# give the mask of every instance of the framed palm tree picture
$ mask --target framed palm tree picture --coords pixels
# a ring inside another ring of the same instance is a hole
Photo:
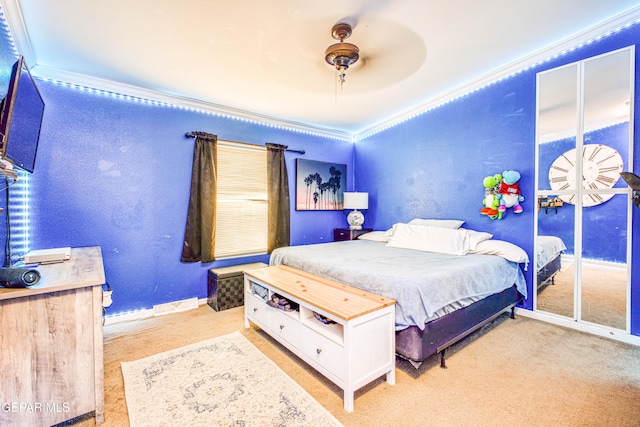
[[[346,165],[342,164],[310,160],[297,158],[296,161],[296,210],[343,210],[343,194],[346,188]]]

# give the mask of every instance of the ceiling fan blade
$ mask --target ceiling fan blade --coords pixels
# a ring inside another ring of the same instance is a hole
[[[636,191],[640,191],[640,177],[632,173],[628,172],[621,172],[620,174],[621,176],[632,190]]]

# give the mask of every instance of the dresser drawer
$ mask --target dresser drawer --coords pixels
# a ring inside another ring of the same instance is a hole
[[[254,321],[260,325],[260,326],[265,327],[268,325],[268,313],[267,309],[269,308],[264,300],[249,292],[245,293],[245,311],[250,319]]]
[[[344,348],[334,342],[305,326],[303,326],[304,338],[300,344],[302,352],[309,357],[316,363],[323,367],[342,381],[345,378],[344,365]]]
[[[291,312],[291,314],[284,312],[272,307],[268,307],[270,312],[269,315],[269,328],[277,337],[285,340],[296,347],[299,347],[301,325],[298,318],[298,312]]]
[[[336,228],[335,230],[334,228],[334,241],[344,241],[351,240],[351,233],[349,229],[340,229]]]
[[[344,241],[353,240],[357,239],[360,235],[365,234],[372,231],[372,228],[363,228],[359,230],[352,230],[348,228],[334,228],[334,241]]]

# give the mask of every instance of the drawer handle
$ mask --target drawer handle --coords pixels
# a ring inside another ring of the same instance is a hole
[[[281,324],[280,326],[280,330],[283,330],[285,326],[286,325]]]
[[[316,351],[316,352],[318,355],[321,354],[322,350],[321,348],[317,348]]]
[[[258,311],[258,308],[256,307],[253,308],[254,313]]]

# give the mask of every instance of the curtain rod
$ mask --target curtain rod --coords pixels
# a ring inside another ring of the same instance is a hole
[[[286,149],[285,151],[297,153],[301,154],[305,154],[305,150]],[[240,142],[228,140],[224,140],[231,142],[239,144],[253,145],[262,147],[261,145],[248,143],[244,142]],[[190,138],[196,138],[195,134],[191,132],[187,132],[185,135]]]

